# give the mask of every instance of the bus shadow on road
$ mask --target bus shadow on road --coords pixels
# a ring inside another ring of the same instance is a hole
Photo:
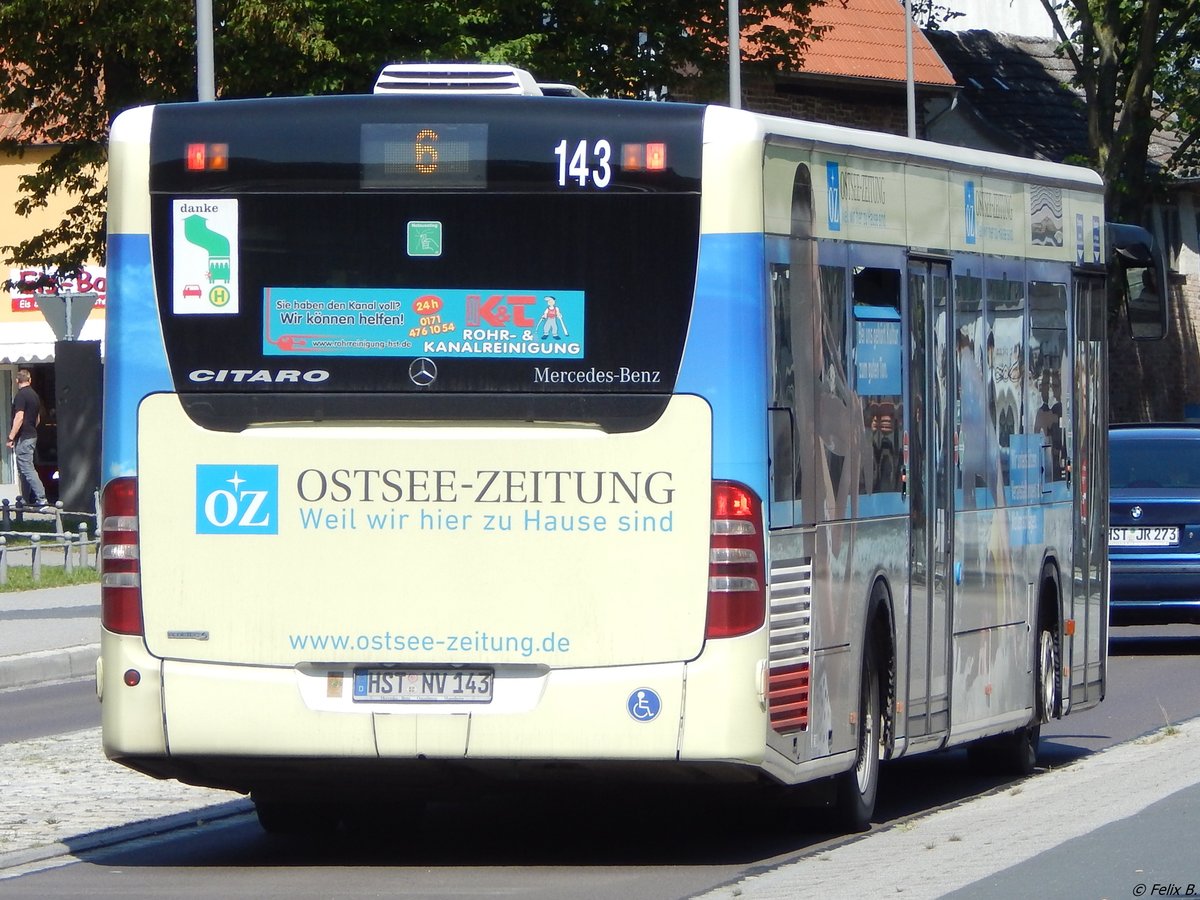
[[[208,867],[328,867],[627,866],[738,866],[796,852],[839,836],[822,827],[821,811],[782,811],[752,794],[738,802],[726,794],[699,792],[689,799],[671,792],[659,799],[614,790],[610,796],[570,794],[531,798],[485,796],[432,803],[421,813],[388,815],[386,810],[347,820],[308,834],[272,835],[262,830],[252,812],[210,826],[182,829],[151,844],[139,842],[94,849],[78,855],[89,863],[133,868]]]
[[[808,806],[782,806],[755,792],[694,791],[638,792],[616,786],[609,792],[550,791],[538,796],[486,795],[431,803],[414,816],[386,808],[317,833],[288,836],[267,835],[251,812],[161,837],[151,844],[137,842],[79,853],[87,862],[108,866],[155,869],[178,867],[421,867],[668,866],[735,867],[809,854],[856,837],[833,830],[827,809]],[[1020,783],[1019,777],[984,774],[972,766],[964,749],[884,763],[873,828],[884,827]],[[1088,754],[1091,750],[1042,739],[1043,766],[1058,768]]]

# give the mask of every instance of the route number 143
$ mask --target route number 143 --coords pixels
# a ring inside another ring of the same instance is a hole
[[[586,187],[589,182],[596,187],[604,188],[609,185],[611,178],[611,146],[608,140],[602,139],[591,144],[586,140],[578,141],[572,149],[564,138],[555,148],[554,152],[558,160],[558,186],[565,187],[570,179],[575,180],[580,187]]]

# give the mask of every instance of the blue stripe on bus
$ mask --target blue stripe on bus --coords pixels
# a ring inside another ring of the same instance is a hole
[[[767,387],[768,305],[765,299],[765,241],[763,234],[707,234],[701,236],[696,288],[691,320],[675,391],[699,395],[708,401],[713,411],[713,478],[736,480],[753,489],[760,498],[767,498]]]
[[[108,239],[107,268],[109,279],[106,338],[107,356],[105,367],[105,402],[103,428],[102,470],[104,479],[137,474],[137,412],[141,400],[150,393],[174,390],[160,327],[151,260],[149,235],[143,234],[111,234]]]

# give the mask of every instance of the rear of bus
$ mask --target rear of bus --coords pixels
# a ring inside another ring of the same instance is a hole
[[[562,761],[615,764],[665,777],[702,768],[752,778],[762,760],[765,735],[761,479],[764,448],[762,366],[761,235],[700,234],[705,108],[572,99],[359,96],[188,104],[129,110],[112,130],[109,265],[112,280],[106,374],[102,690],[105,752],[147,773],[279,798],[303,783],[306,791],[430,787],[469,771],[530,777]]]

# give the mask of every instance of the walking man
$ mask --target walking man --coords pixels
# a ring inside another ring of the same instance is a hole
[[[37,434],[36,428],[40,420],[41,400],[31,386],[31,373],[26,369],[19,369],[16,375],[17,391],[12,404],[12,419],[7,444],[14,452],[16,467],[22,482],[22,496],[27,497],[32,492],[34,507],[48,507],[44,487],[37,473],[34,463]]]

